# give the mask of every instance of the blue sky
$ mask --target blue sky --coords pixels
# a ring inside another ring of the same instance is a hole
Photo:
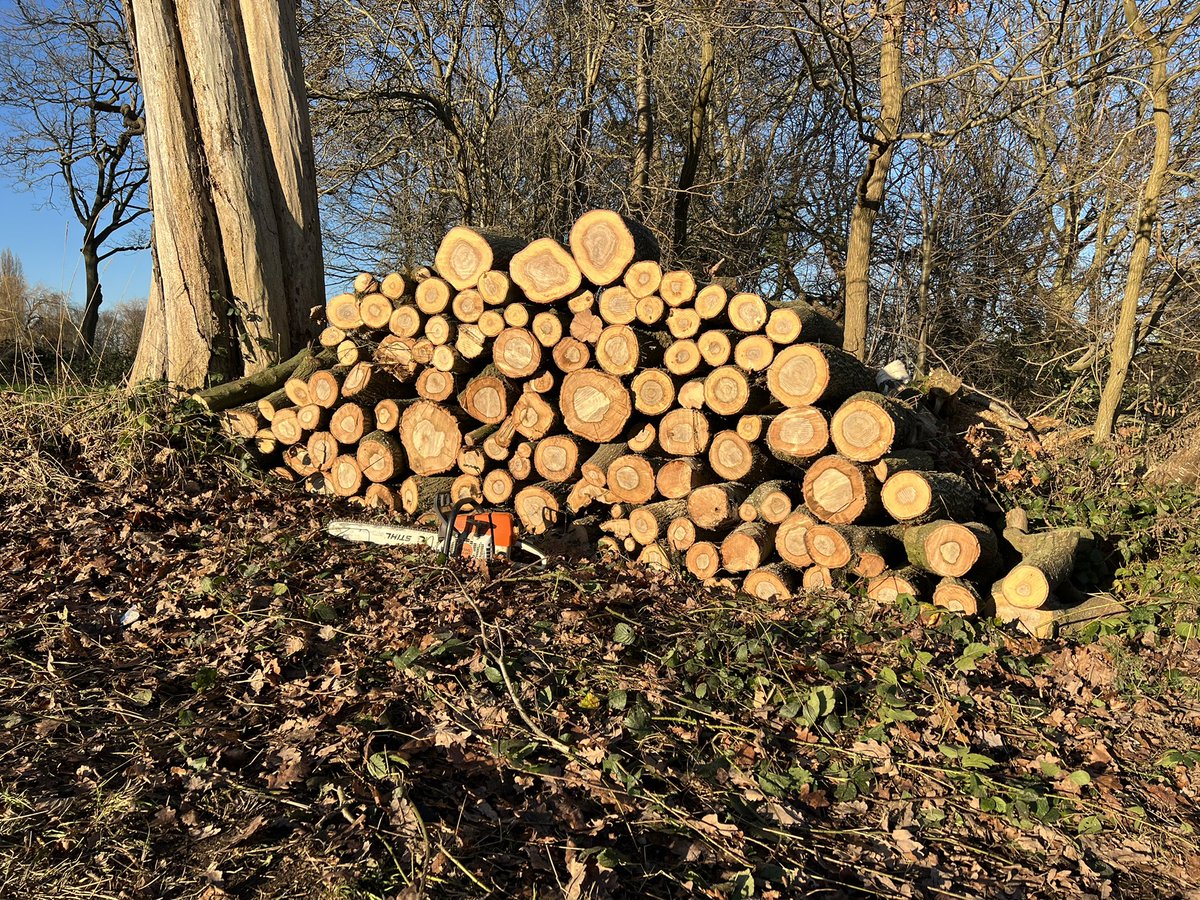
[[[0,175],[0,248],[8,248],[22,261],[27,282],[66,292],[75,304],[82,305],[85,291],[82,263],[79,248],[83,230],[70,210],[47,207],[47,193],[41,190],[19,191],[7,179]],[[121,301],[144,301],[148,293],[151,265],[149,251],[117,253],[102,263],[102,283],[105,305],[110,308]],[[61,200],[69,204],[64,194]]]

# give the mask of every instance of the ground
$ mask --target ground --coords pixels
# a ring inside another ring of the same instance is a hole
[[[257,476],[221,447],[195,445],[194,427],[153,403],[112,414],[58,405],[54,429],[26,399],[8,395],[4,442],[27,454],[20,484],[0,465],[0,717],[0,897],[776,897],[876,895],[926,897],[1200,897],[1200,675],[1194,602],[1136,604],[1132,616],[1047,642],[911,604],[887,607],[836,594],[765,605],[622,564],[574,560],[545,572],[496,567],[485,573],[423,553],[343,544],[322,534],[323,521],[352,511]]]

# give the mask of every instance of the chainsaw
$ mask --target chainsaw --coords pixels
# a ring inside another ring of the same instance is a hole
[[[436,549],[448,557],[487,560],[497,558],[514,559],[514,551],[528,554],[541,568],[547,565],[547,555],[525,541],[517,539],[514,516],[511,512],[483,510],[467,497],[451,505],[449,494],[439,494],[435,501],[437,532],[417,528],[342,520],[332,521],[325,527],[329,534],[346,540],[390,546],[418,545]]]

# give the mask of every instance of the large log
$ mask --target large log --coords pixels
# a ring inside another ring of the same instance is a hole
[[[829,443],[828,423],[824,412],[812,406],[797,406],[785,410],[772,418],[768,427],[765,444],[768,450],[776,459],[794,466],[804,466],[825,452]]]
[[[706,406],[718,415],[725,416],[737,415],[748,409],[761,409],[767,401],[766,392],[760,387],[751,383],[745,372],[735,366],[722,366],[709,373],[704,382],[704,396]]]
[[[904,546],[910,563],[917,568],[943,576],[961,577],[973,572],[977,575],[985,575],[994,567],[999,558],[997,537],[989,526],[976,523],[963,524],[946,520],[937,520],[932,522],[908,527],[904,533]]]
[[[578,477],[580,458],[580,443],[576,438],[565,435],[552,435],[539,440],[534,450],[533,465],[536,471],[544,480],[557,483],[572,481]]]
[[[749,484],[757,484],[769,476],[775,466],[758,445],[750,443],[739,436],[735,431],[728,430],[719,432],[712,438],[708,453],[708,461],[714,472],[722,479],[728,481],[743,481]]]
[[[484,273],[490,270],[506,268],[515,254],[525,247],[526,242],[520,239],[477,230],[464,226],[455,226],[444,236],[436,252],[434,264],[439,275],[459,291],[475,287]]]
[[[767,384],[772,396],[788,407],[813,405],[818,402],[827,405],[838,404],[858,392],[874,390],[875,375],[851,354],[837,347],[824,344],[795,344],[782,349],[774,359],[767,372]]]
[[[565,374],[559,398],[564,424],[570,432],[589,441],[602,444],[613,440],[624,430],[632,409],[631,397],[624,385],[615,377],[606,373],[585,369]]]
[[[419,400],[408,407],[402,415],[398,432],[412,471],[419,476],[434,475],[449,471],[455,464],[462,445],[462,434],[458,418],[444,407],[426,400]]]
[[[866,391],[855,394],[842,403],[832,417],[830,424],[830,433],[835,446],[842,455],[860,462],[873,462],[885,456],[895,448],[907,446],[917,439],[919,430],[917,417],[913,411],[893,399],[872,391]]]
[[[656,365],[661,361],[663,353],[662,347],[653,341],[649,336],[636,331],[628,325],[609,325],[601,333],[596,342],[594,353],[595,361],[603,371],[619,376],[631,375],[640,368],[647,368]]]
[[[506,377],[497,365],[489,365],[478,374],[469,380],[458,396],[458,404],[467,415],[485,424],[498,424],[506,418],[518,394],[518,387]]]
[[[658,262],[660,255],[659,243],[651,231],[642,224],[610,210],[598,209],[586,212],[578,218],[572,227],[568,239],[572,254],[583,276],[598,287],[618,282],[631,263],[641,261]]]
[[[709,444],[710,437],[708,419],[702,412],[688,409],[674,409],[665,414],[660,421],[657,431],[659,445],[666,454],[674,456],[696,456],[705,452]]]
[[[803,481],[803,494],[807,508],[821,520],[830,524],[847,524],[869,520],[884,511],[880,499],[880,486],[868,469],[860,464],[836,455],[829,455],[816,460],[806,471]]]
[[[387,330],[393,310],[393,301],[382,293],[371,293],[359,299],[359,312],[364,328],[376,331]]]
[[[551,238],[542,238],[532,242],[513,256],[509,267],[510,277],[522,290],[527,299],[536,303],[549,303],[568,296],[578,290],[582,281],[582,274],[572,255],[556,241]]]
[[[492,346],[493,361],[497,369],[505,376],[516,379],[526,378],[535,373],[540,367],[542,358],[542,347],[529,330],[518,327],[507,327],[494,340]]]
[[[940,518],[957,521],[970,520],[976,503],[975,492],[965,478],[952,473],[912,471],[901,471],[893,475],[884,482],[881,494],[882,501],[889,514],[899,522],[918,523]]]

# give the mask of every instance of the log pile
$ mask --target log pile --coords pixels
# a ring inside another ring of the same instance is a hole
[[[662,268],[657,240],[645,227],[610,210],[592,210],[576,221],[565,245],[549,237],[526,241],[456,226],[442,239],[432,267],[380,277],[364,273],[325,305],[319,350],[294,361],[281,385],[259,377],[257,400],[225,411],[225,425],[313,493],[359,498],[368,505],[417,517],[441,491],[515,509],[527,534],[543,534],[568,515],[594,521],[599,546],[652,564],[681,566],[702,580],[731,581],[757,598],[787,597],[801,589],[854,587],[885,602],[905,593],[966,614],[982,610],[998,577],[1004,603],[1032,608],[1045,603],[1071,573],[1082,542],[1068,538],[1047,542],[1006,532],[1023,561],[1006,575],[998,533],[980,520],[985,510],[968,481],[941,468],[928,450],[929,420],[910,403],[876,392],[876,373],[841,348],[841,327],[801,299],[778,306],[724,283],[700,283],[691,272]]]

